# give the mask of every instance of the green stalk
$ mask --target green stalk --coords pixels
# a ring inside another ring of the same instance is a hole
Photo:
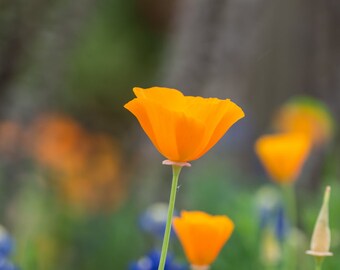
[[[322,270],[323,257],[319,258],[321,257],[315,257],[315,269],[318,270]]]
[[[283,184],[281,185],[284,198],[285,208],[287,212],[288,218],[290,219],[291,225],[293,229],[297,227],[297,207],[295,191],[294,186],[293,184]],[[297,261],[297,251],[295,246],[292,247],[286,240],[284,244],[284,251],[286,260],[285,264],[284,269],[290,270],[294,270],[296,269]]]
[[[281,185],[283,192],[285,203],[286,210],[290,219],[292,227],[297,227],[297,208],[296,197],[295,193],[294,186],[293,184],[284,184],[282,185]]]
[[[172,221],[175,203],[177,188],[179,175],[182,167],[180,166],[172,165],[173,173],[172,183],[168,210],[167,219],[165,231],[163,239],[162,249],[161,254],[158,270],[164,270],[169,242],[171,230]]]

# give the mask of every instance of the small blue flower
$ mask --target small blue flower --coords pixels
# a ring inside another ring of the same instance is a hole
[[[288,232],[288,223],[285,214],[284,208],[281,204],[278,209],[276,214],[276,218],[275,231],[277,237],[279,241],[283,242]]]
[[[256,202],[257,209],[259,217],[260,227],[262,229],[264,229],[267,225],[271,223],[275,214],[276,210],[280,204],[280,196],[277,190],[274,188],[270,186],[265,186],[261,188],[260,188],[257,193],[255,198]]]
[[[8,257],[12,252],[14,247],[14,243],[12,238],[5,229],[1,226],[0,227],[0,257]]]
[[[2,257],[0,259],[0,270],[17,270],[19,269],[6,258]]]
[[[259,220],[259,226],[261,231],[265,230],[269,228],[274,232],[276,237],[278,241],[283,242],[288,233],[289,226],[287,218],[285,212],[285,210],[280,199],[280,196],[277,190],[269,186],[265,186],[260,189],[257,193],[256,200],[258,210]]]
[[[155,236],[161,238],[163,237],[165,229],[167,219],[167,215],[168,205],[163,203],[155,203],[146,209],[146,211],[141,215],[139,220],[139,224],[141,228],[144,232],[150,233]],[[177,214],[175,210],[175,212],[175,217]],[[173,230],[172,233],[173,235]]]
[[[148,254],[149,255],[143,257],[136,262],[130,264],[129,269],[130,270],[157,270],[160,258],[160,252],[156,250],[152,251]],[[187,266],[174,263],[173,261],[173,257],[172,256],[168,254],[165,265],[164,270],[186,270]],[[1,267],[0,270],[2,270]]]
[[[14,249],[14,242],[12,238],[5,228],[0,225],[0,270],[16,270],[18,269],[8,258],[12,253]]]

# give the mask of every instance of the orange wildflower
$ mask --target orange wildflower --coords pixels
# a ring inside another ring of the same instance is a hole
[[[184,96],[179,90],[160,87],[155,87],[144,89],[135,87],[133,90],[137,98],[127,103],[124,107],[133,113],[152,142],[159,152],[169,160],[173,162],[186,162],[198,159],[214,146],[228,130],[231,126],[244,116],[242,109],[234,103],[228,99],[222,100],[215,98],[207,98],[188,96]]]
[[[300,97],[297,97],[291,100],[282,106],[274,118],[274,127],[281,132],[296,132],[303,133],[311,137],[314,145],[321,145],[330,141],[334,133],[335,126],[333,117],[327,106],[319,100],[304,96]]]
[[[12,158],[15,157],[18,152],[19,152],[20,146],[19,146],[22,139],[23,133],[22,127],[17,123],[16,122],[7,120],[8,121],[1,122],[0,125],[0,153],[5,155],[4,156],[8,158]]]
[[[76,209],[91,211],[111,211],[116,209],[124,198],[126,194],[126,179],[122,172],[122,158],[119,144],[109,136],[104,134],[90,136],[89,147],[89,152],[85,159],[85,165],[81,170],[69,172],[55,182],[65,201]]]
[[[32,154],[41,165],[63,172],[70,172],[84,168],[85,159],[88,149],[88,139],[85,131],[78,123],[68,116],[61,116],[51,114],[53,115],[44,115],[40,117],[34,122],[33,127],[28,136],[27,140],[31,149]]]
[[[282,183],[288,183],[296,180],[299,175],[303,165],[309,154],[311,146],[311,142],[309,138],[303,134],[293,133],[287,133],[283,134],[267,135],[261,137],[256,141],[255,150],[264,167],[273,180]]]
[[[175,217],[173,223],[174,229],[182,245],[188,260],[193,266],[209,266],[215,260],[223,246],[230,237],[234,227],[234,223],[226,216],[213,216],[203,212],[197,211],[187,212],[189,211],[181,211],[181,217]]]

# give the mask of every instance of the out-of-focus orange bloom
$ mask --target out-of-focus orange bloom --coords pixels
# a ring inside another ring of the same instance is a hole
[[[299,97],[292,100],[280,108],[274,119],[274,127],[281,132],[296,132],[303,133],[307,136],[311,137],[313,144],[318,145],[328,142],[333,135],[334,131],[334,120],[328,108],[321,102],[315,99],[308,97]]]
[[[183,247],[187,258],[191,265],[200,266],[207,266],[211,265],[218,255],[223,246],[230,237],[234,227],[234,223],[226,216],[213,216],[200,211],[181,211],[181,217],[175,217],[173,221],[174,229]]]
[[[287,133],[283,134],[267,135],[261,137],[256,141],[255,150],[267,172],[274,181],[281,183],[289,183],[297,179],[304,163],[307,158],[311,148],[311,141],[306,135],[297,133]]]
[[[198,159],[214,146],[235,122],[244,117],[244,114],[241,108],[228,99],[222,100],[215,98],[207,98],[188,96],[184,96],[180,91],[173,89],[158,87],[153,87],[148,89],[136,88],[132,89],[137,97],[128,103],[124,107],[134,114],[150,139],[159,152],[169,160],[175,162],[185,162]]]
[[[88,151],[87,135],[80,125],[71,118],[66,116],[50,115],[46,115],[38,118],[35,122],[31,131],[28,136],[27,143],[31,149],[33,155],[39,163],[50,168],[63,172],[67,172],[79,170],[85,165],[86,152]]]
[[[121,153],[119,149],[118,144],[107,135],[94,135],[89,143],[90,145],[90,149],[89,153],[86,157],[86,163],[83,169],[69,174],[65,174],[63,178],[57,180],[58,187],[67,202],[77,208],[90,210],[94,211],[105,210],[109,211],[116,208],[126,194],[126,183],[122,171],[122,164]]]
[[[0,152],[5,156],[10,158],[16,155],[16,153],[19,149],[19,144],[21,141],[23,133],[21,126],[17,123],[12,121],[5,121],[0,123]]]
[[[112,138],[105,134],[93,134],[89,133],[79,124],[74,120],[67,116],[53,115],[45,115],[37,119],[27,137],[27,143],[33,156],[41,165],[50,169],[57,174],[54,175],[56,189],[63,200],[75,209],[94,211],[109,211],[115,209],[126,195],[126,183],[122,170],[122,154],[118,143]]]

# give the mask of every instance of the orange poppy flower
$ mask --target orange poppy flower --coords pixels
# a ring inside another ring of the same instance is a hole
[[[175,217],[173,223],[174,229],[182,245],[188,260],[193,266],[209,266],[215,260],[223,246],[230,237],[234,227],[234,223],[226,216],[213,216],[203,212],[197,211],[187,212],[189,211],[181,211],[181,217]]]
[[[127,180],[125,175],[122,172],[122,158],[119,144],[109,136],[105,134],[96,134],[89,137],[88,145],[89,151],[85,157],[85,163],[83,167],[78,170],[68,171],[55,181],[57,190],[64,200],[76,210],[92,212],[109,212],[115,210],[122,202],[126,194]]]
[[[4,157],[9,159],[13,158],[15,159],[18,155],[20,151],[19,150],[21,145],[20,144],[22,140],[23,135],[23,131],[21,126],[17,123],[13,121],[7,120],[8,121],[1,122],[0,125],[0,153],[4,155]]]
[[[296,132],[303,133],[311,137],[313,144],[317,145],[322,145],[330,141],[334,134],[335,124],[332,114],[326,105],[317,99],[301,96],[303,97],[297,97],[291,100],[282,106],[274,118],[274,127],[278,130],[284,132]]]
[[[228,99],[222,100],[215,98],[207,98],[188,96],[184,96],[179,90],[159,87],[153,87],[148,89],[136,88],[132,89],[137,97],[123,106],[135,115],[144,130],[158,151],[169,160],[173,162],[186,162],[198,159],[214,146],[235,122],[244,117],[244,114],[241,108]]]
[[[85,166],[86,156],[88,149],[88,139],[85,130],[73,119],[67,116],[52,114],[44,115],[37,118],[27,136],[27,145],[32,154],[40,164],[61,172],[72,172],[76,170],[81,170]]]
[[[267,135],[261,137],[256,141],[255,150],[264,167],[273,180],[282,183],[288,183],[297,179],[304,163],[307,158],[311,148],[311,140],[303,134],[297,133],[287,133],[283,134]]]

